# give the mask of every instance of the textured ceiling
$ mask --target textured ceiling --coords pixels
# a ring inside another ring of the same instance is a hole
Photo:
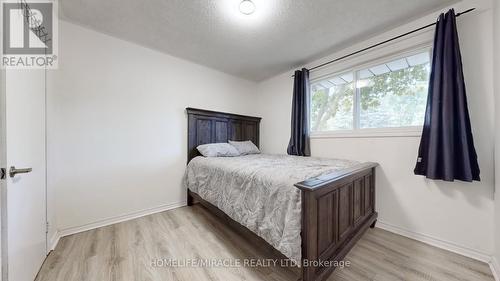
[[[62,17],[67,20],[119,38],[127,40],[237,76],[250,80],[259,81],[273,76],[326,54],[368,37],[455,2],[454,0],[256,0],[257,11],[249,16],[241,15],[238,10],[239,0],[60,0]]]

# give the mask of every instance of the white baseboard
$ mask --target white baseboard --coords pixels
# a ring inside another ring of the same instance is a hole
[[[56,230],[53,234],[51,238],[49,239],[48,246],[49,246],[48,250],[49,252],[53,250],[54,250],[58,243],[61,237],[59,232]]]
[[[489,264],[492,271],[494,277],[496,281],[500,281],[500,264],[496,257],[492,257],[491,261]]]
[[[156,207],[138,211],[122,215],[108,218],[97,221],[79,226],[72,227],[61,229],[56,231],[49,241],[50,250],[54,250],[58,243],[60,238],[70,235],[106,226],[126,221],[145,216],[169,210],[181,207],[186,206],[186,202],[186,201],[169,204],[167,204]]]
[[[424,234],[418,233],[395,226],[378,220],[376,226],[381,229],[419,241],[430,245],[439,248],[462,255],[473,259],[481,261],[486,263],[491,264],[492,258],[491,254],[482,252],[447,241]]]

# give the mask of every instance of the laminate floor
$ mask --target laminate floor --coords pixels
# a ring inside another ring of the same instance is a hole
[[[73,235],[62,238],[54,251],[49,255],[35,281],[168,281],[173,280],[186,281],[197,280],[223,281],[244,280],[298,280],[298,270],[294,267],[283,267],[273,265],[273,261],[267,261],[271,254],[268,248],[248,241],[201,206],[197,205],[192,207],[184,207]],[[331,275],[328,281],[341,280],[357,281],[372,280],[388,281],[395,280],[450,280],[490,281],[494,280],[488,265],[484,263],[421,243],[383,230],[375,228],[369,230],[350,252],[345,260],[350,262],[350,266],[338,269]]]

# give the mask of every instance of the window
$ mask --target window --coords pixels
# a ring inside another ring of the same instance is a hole
[[[311,82],[311,107],[310,118],[311,132],[346,131],[354,131],[366,129],[395,128],[422,126],[424,119],[430,70],[430,51],[426,50],[401,58],[388,60],[383,63],[364,68],[354,69],[350,71]]]

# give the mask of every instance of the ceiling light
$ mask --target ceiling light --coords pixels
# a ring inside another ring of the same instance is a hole
[[[240,4],[239,8],[241,13],[246,15],[250,15],[250,14],[254,13],[255,9],[256,8],[254,3],[250,0],[243,0]]]

